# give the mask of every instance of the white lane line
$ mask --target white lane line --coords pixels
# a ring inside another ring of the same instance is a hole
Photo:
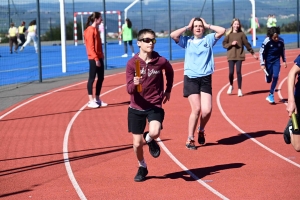
[[[88,81],[85,81],[81,82],[65,87],[55,90],[51,92],[46,93],[36,97],[21,104],[17,106],[11,110],[7,112],[0,116],[0,120],[4,118],[6,116],[10,114],[20,108],[36,100],[49,95],[72,87],[86,83]],[[116,76],[116,75],[124,73],[124,72],[120,73],[104,76],[107,77]]]
[[[67,127],[64,138],[63,147],[63,151],[64,161],[67,173],[72,184],[79,197],[81,200],[85,200],[87,199],[84,194],[76,180],[69,161],[68,150],[68,140],[70,133],[71,128],[78,115],[82,112],[87,105],[86,103],[75,115],[74,115]],[[159,138],[156,140],[160,141],[159,145],[160,144],[166,153],[179,167],[185,171],[199,183],[216,195],[220,197],[222,199],[228,199],[220,193],[207,184],[199,178],[184,166],[180,161],[176,159]],[[99,96],[102,96],[113,91],[122,87],[127,86],[125,85],[127,84],[123,85],[113,89],[106,92]],[[174,87],[182,83],[184,81],[181,81],[174,85],[172,86]],[[178,71],[183,69],[178,69],[174,71]],[[224,68],[222,69],[226,69],[228,68]]]
[[[178,160],[168,149],[164,144],[160,138],[157,138],[158,143],[163,149],[170,158],[183,170],[188,174],[195,180],[204,187],[210,191],[214,194],[221,198],[221,199],[228,200],[228,198],[213,188],[204,181],[202,180],[193,173]],[[184,82],[182,81],[174,85],[173,84],[173,88],[178,85]]]
[[[264,149],[275,155],[289,163],[292,164],[297,167],[300,168],[300,166],[299,164],[292,161],[287,158],[276,152],[270,148],[261,143],[252,137],[241,129],[231,120],[229,118],[224,111],[221,104],[220,100],[220,96],[224,89],[228,87],[226,86],[229,86],[229,83],[228,83],[218,92],[217,99],[216,97],[218,107],[220,111],[223,116],[229,123],[230,124],[238,131],[246,136],[250,139],[255,143],[260,146]],[[262,70],[260,69],[258,70],[256,70],[243,75],[243,77],[257,72]],[[236,81],[236,79],[233,80]]]
[[[168,149],[161,140],[160,138],[157,138],[158,143],[163,149],[170,158],[183,170],[188,174],[195,180],[204,187],[210,191],[214,194],[222,199],[227,200],[228,198],[213,188],[204,181],[202,180],[193,173],[178,160]]]
[[[81,199],[86,199],[86,198],[79,186],[73,173],[72,172],[71,166],[69,162],[67,145],[68,143],[68,139],[70,132],[71,127],[72,126],[68,127],[65,133],[63,145],[63,150],[67,150],[62,152],[64,152],[63,154],[65,161],[66,170],[69,171],[68,175],[74,187],[78,187],[76,188],[75,189]],[[37,97],[26,102],[18,106],[6,113],[1,116],[0,115],[0,120],[9,114],[29,103],[43,97],[65,89],[79,85],[87,82],[88,81],[84,81],[70,86],[61,88],[56,90]],[[85,108],[87,104],[86,104],[78,111],[78,115],[77,112],[72,119],[69,124],[73,124],[73,123],[81,111]],[[222,198],[223,195],[219,193],[212,188],[213,192],[214,193]],[[200,179],[199,180],[201,180],[200,184],[204,184],[208,186],[205,188],[211,188],[210,186]],[[192,177],[199,182],[198,179],[199,178],[190,172]],[[123,72],[115,74],[106,76],[104,77],[114,76],[119,74],[123,74],[125,72]],[[219,69],[214,71],[219,71],[221,70],[228,69],[228,67],[227,67]],[[176,63],[172,63],[172,65],[174,65],[184,63],[182,62],[178,62]],[[218,62],[214,62],[217,63],[222,63],[225,61],[220,61]],[[250,62],[252,63],[247,63],[243,65],[254,63],[255,62]],[[182,83],[182,81],[178,83],[175,86],[181,83]],[[105,94],[107,93],[103,93],[101,96]],[[228,84],[223,88],[224,91],[224,89]],[[166,151],[167,155],[171,155],[167,153]],[[223,197],[227,199],[225,196]],[[167,151],[170,153],[168,150]],[[180,167],[183,169],[181,166]]]
[[[68,141],[70,133],[70,131],[74,122],[81,112],[86,108],[87,104],[85,104],[80,110],[76,112],[76,113],[72,118],[69,123],[65,132],[63,144],[63,156],[66,169],[67,173],[72,184],[79,197],[81,200],[85,200],[87,199],[84,194],[76,180],[70,164],[68,152]],[[117,87],[106,92],[99,96],[102,96],[118,89],[122,87],[126,86],[126,84]]]
[[[84,194],[76,180],[69,161],[68,150],[68,140],[72,126],[76,119],[79,115],[84,109],[87,105],[86,103],[75,115],[74,115],[67,127],[64,138],[63,147],[63,153],[66,170],[70,180],[74,188],[81,200],[85,200],[87,199]],[[222,199],[228,199],[220,193],[207,184],[199,178],[184,166],[180,161],[176,159],[159,138],[156,140],[160,141],[159,145],[160,144],[166,153],[176,164],[190,175],[199,183],[216,195],[218,196]],[[113,91],[126,86],[126,85],[126,84],[113,89],[106,92],[99,96],[103,96]],[[184,81],[181,81],[174,85],[172,86],[174,87],[182,83]]]
[[[284,100],[281,93],[281,89],[283,84],[287,79],[289,77],[285,77],[280,83],[278,87],[278,92],[277,93],[279,97],[281,100],[282,101]],[[287,102],[285,101],[283,102],[286,106],[287,104]]]

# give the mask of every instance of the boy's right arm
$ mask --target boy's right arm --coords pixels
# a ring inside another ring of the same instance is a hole
[[[127,91],[129,94],[133,94],[136,90],[136,86],[134,85],[135,69],[135,65],[134,67],[133,62],[128,61],[126,68],[126,77]]]

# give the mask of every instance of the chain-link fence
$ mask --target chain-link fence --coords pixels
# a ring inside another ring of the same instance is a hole
[[[88,62],[85,47],[82,40],[83,26],[88,18],[88,12],[99,11],[106,11],[105,17],[106,43],[103,47],[106,55],[106,70],[125,67],[130,57],[126,58],[120,57],[124,52],[124,47],[118,36],[120,31],[120,27],[124,22],[124,14],[133,22],[134,36],[142,28],[151,28],[156,32],[157,42],[155,50],[170,60],[184,59],[184,51],[169,39],[169,31],[187,25],[193,17],[202,17],[209,23],[229,28],[233,18],[239,18],[245,30],[249,29],[252,6],[250,0],[195,0],[191,3],[184,0],[150,0],[146,1],[140,0],[97,0],[88,0],[84,1],[74,0],[64,0],[66,32],[66,72],[62,72],[62,54],[60,21],[60,1],[44,0],[0,0],[0,64],[0,92],[9,89],[34,81],[40,81],[44,79],[77,74],[88,72]],[[277,20],[277,24],[281,29],[281,34],[287,44],[293,44],[292,48],[299,48],[299,0],[279,0],[267,1],[261,0],[255,2],[255,12],[260,26],[257,30],[258,36],[265,37],[268,15],[274,15]],[[18,28],[23,20],[26,28],[31,21],[38,19],[40,32],[37,37],[42,47],[36,52],[32,42],[21,51],[20,46],[16,50],[14,46],[10,49],[7,35],[11,24]],[[215,53],[223,53],[227,50],[220,48],[214,49]],[[139,52],[134,39],[134,52]],[[261,38],[257,42],[258,48],[262,42]],[[74,16],[76,16],[76,25],[74,25]],[[130,8],[125,14],[126,8]],[[79,44],[75,45],[76,39]]]

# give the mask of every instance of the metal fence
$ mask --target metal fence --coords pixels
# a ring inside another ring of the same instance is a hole
[[[74,0],[64,0],[64,12],[66,28],[66,56],[62,60],[62,53],[60,23],[60,1],[44,0],[0,0],[0,85],[0,92],[18,87],[25,83],[56,77],[73,75],[88,72],[88,63],[84,45],[82,41],[82,26],[86,21],[88,15],[76,15],[78,44],[74,46],[74,13],[98,11],[118,11],[121,15],[121,23],[124,24],[124,14],[132,21],[134,33],[143,28],[150,28],[154,30],[158,39],[157,47],[162,55],[170,60],[183,59],[185,51],[177,49],[177,45],[169,39],[169,31],[182,27],[188,24],[191,18],[201,16],[209,23],[229,28],[233,18],[239,18],[244,28],[250,28],[251,2],[247,0],[194,0],[192,4],[184,0],[138,0],[102,0],[88,0],[84,1]],[[261,26],[257,31],[257,35],[265,35],[268,15],[273,13],[277,20],[277,26],[281,27],[282,32],[288,40],[294,43],[294,47],[299,48],[299,0],[279,0],[267,1],[261,0],[255,2],[255,12]],[[103,47],[106,55],[105,61],[107,70],[124,67],[129,59],[120,57],[124,52],[123,44],[119,44],[118,34],[120,29],[118,14],[105,14],[106,43]],[[39,35],[40,47],[37,54],[35,52],[32,43],[23,50],[10,53],[7,35],[11,23],[18,27],[22,21],[26,21],[26,28],[32,19],[39,19]],[[66,59],[66,72],[62,72],[62,61]],[[135,52],[138,52],[138,48],[135,44]],[[258,47],[262,41],[258,41]],[[128,11],[124,12],[130,6]]]

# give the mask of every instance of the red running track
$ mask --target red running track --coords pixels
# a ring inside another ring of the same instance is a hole
[[[106,76],[101,99],[109,103],[108,107],[96,109],[87,109],[86,81],[48,92],[31,98],[7,109],[0,113],[0,186],[0,198],[7,199],[192,199],[299,199],[300,191],[297,187],[300,183],[300,156],[291,146],[284,143],[282,133],[288,119],[283,98],[287,98],[286,77],[295,57],[299,54],[299,50],[287,50],[288,69],[282,68],[277,92],[275,96],[276,104],[271,106],[265,99],[271,86],[264,81],[264,74],[260,69],[259,62],[248,55],[242,69],[243,77],[243,97],[237,97],[237,85],[235,81],[233,95],[227,95],[228,79],[228,70],[226,57],[215,57],[216,71],[213,76],[213,111],[212,116],[206,128],[206,145],[199,147],[197,151],[186,150],[185,145],[187,134],[187,125],[190,108],[188,101],[182,97],[183,63],[174,63],[175,77],[171,100],[164,107],[166,114],[164,126],[159,143],[162,149],[161,157],[155,159],[150,156],[146,145],[144,149],[146,161],[148,165],[149,172],[146,182],[136,183],[133,179],[137,171],[137,162],[132,147],[132,136],[127,131],[127,112],[129,97],[125,88],[125,72]]]

